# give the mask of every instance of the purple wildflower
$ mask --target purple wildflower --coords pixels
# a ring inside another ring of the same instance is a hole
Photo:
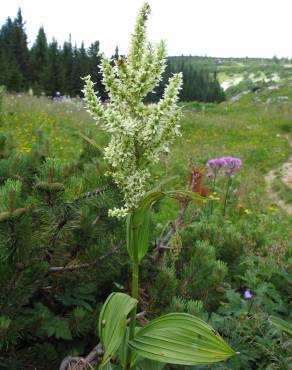
[[[212,159],[207,162],[206,167],[214,169],[217,169],[223,166],[224,164],[224,160],[223,162],[222,158],[215,158],[217,159]]]
[[[252,292],[250,290],[246,290],[244,293],[244,298],[247,299],[251,299],[253,296]]]
[[[233,175],[235,171],[236,171],[241,167],[242,163],[242,162],[239,158],[228,156],[226,157],[222,157],[223,161],[224,159],[225,165],[224,163],[225,173],[228,177],[229,176]]]
[[[207,162],[206,167],[212,169],[214,173],[216,173],[222,168],[226,169],[225,170],[225,175],[230,176],[234,174],[234,172],[240,168],[242,164],[241,160],[239,158],[228,156],[224,156],[226,157],[223,157],[212,159]]]
[[[213,177],[215,175],[211,172],[209,172],[209,174],[208,172],[206,176],[209,178]]]

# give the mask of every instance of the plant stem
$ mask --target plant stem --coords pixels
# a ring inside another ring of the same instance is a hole
[[[139,266],[137,263],[133,263],[132,278],[132,294],[131,292],[132,297],[138,300],[138,293],[139,273]],[[130,318],[129,339],[129,340],[133,339],[135,336],[136,320],[137,308],[137,304],[131,312]],[[129,347],[128,346],[127,352],[127,356],[125,365],[124,369],[126,370],[130,370],[131,356],[131,351]]]
[[[216,178],[217,172],[215,169],[214,176],[213,185],[212,189],[212,193],[214,193],[216,188]],[[213,213],[213,198],[211,201],[211,204],[210,215],[214,214]]]
[[[251,312],[252,306],[253,308],[254,299],[251,299],[251,303],[249,307],[247,315],[249,316]]]
[[[229,194],[229,190],[231,186],[232,181],[231,174],[228,178],[226,191],[225,195],[224,204],[223,212],[223,216],[225,216],[226,212],[227,199],[228,199]]]

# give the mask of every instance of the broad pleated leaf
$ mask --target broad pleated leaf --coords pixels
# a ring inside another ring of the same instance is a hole
[[[181,313],[171,313],[154,320],[139,331],[133,340],[129,342],[130,347],[142,357],[160,362],[182,365],[186,365],[209,364],[224,360],[236,354],[213,329],[202,320],[189,314]]]
[[[127,317],[130,312],[135,306],[137,304],[137,300],[134,299],[126,294],[122,293],[112,293],[107,299],[103,306],[99,317],[99,321],[98,326],[100,339],[105,351],[101,365],[104,366],[116,353],[124,337],[126,329],[126,323]]]
[[[165,364],[155,361],[143,358],[133,351],[131,354],[131,369],[138,370],[161,370],[164,368]],[[127,355],[129,338],[129,329],[127,326],[124,337],[119,349],[119,361],[120,365],[124,370]],[[135,330],[135,336],[142,328],[140,327],[136,327]],[[101,369],[104,370],[104,368]]]
[[[165,366],[165,364],[160,362],[155,361],[147,359],[145,359],[138,363],[138,364],[135,368],[135,370],[162,370]]]
[[[127,249],[132,261],[139,264],[140,262],[147,253],[149,244],[149,232],[150,218],[151,208],[154,203],[166,197],[179,198],[186,198],[197,201],[202,199],[199,195],[188,191],[172,191],[166,192],[156,191],[152,191],[147,193],[140,203],[139,208],[134,212],[128,215],[126,228],[127,230]]]

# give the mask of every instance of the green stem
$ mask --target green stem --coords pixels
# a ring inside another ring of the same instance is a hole
[[[252,307],[253,307],[254,300],[252,297],[251,302],[251,303],[249,307],[247,315],[249,316],[251,312]]]
[[[212,193],[214,193],[216,188],[216,179],[217,171],[214,172],[214,177],[213,184]],[[213,213],[213,199],[211,199],[211,204],[210,215],[214,214]]]
[[[225,216],[226,212],[227,201],[229,194],[229,190],[231,186],[232,181],[231,174],[228,179],[226,191],[225,195],[224,204],[223,212],[223,216]]]
[[[139,265],[136,263],[133,264],[132,279],[132,294],[131,292],[132,297],[138,300],[138,293],[139,273]],[[137,308],[137,304],[134,309],[131,311],[130,320],[129,336],[129,340],[133,339],[135,336],[136,320]],[[127,356],[125,365],[124,369],[126,370],[130,370],[131,356],[131,351],[129,347],[128,346],[127,352]]]

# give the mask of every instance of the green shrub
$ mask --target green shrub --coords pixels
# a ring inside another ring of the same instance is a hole
[[[150,311],[163,311],[168,312],[170,307],[175,305],[174,297],[180,297],[184,302],[182,312],[190,312],[187,308],[190,301],[202,301],[205,309],[217,307],[218,301],[223,295],[225,291],[225,281],[227,277],[227,265],[216,257],[215,248],[206,241],[199,241],[195,242],[187,240],[183,240],[183,244],[180,254],[174,256],[172,251],[167,255],[163,256],[155,271],[154,269],[148,271],[149,275],[156,276],[149,288],[150,300]]]
[[[30,154],[20,154],[15,152],[9,136],[2,135],[0,139],[1,158],[0,163],[0,281],[0,332],[1,368],[14,369],[27,369],[33,367],[40,369],[56,369],[62,358],[69,354],[80,354],[95,341],[96,316],[101,303],[109,291],[113,289],[114,281],[126,281],[129,268],[123,257],[124,236],[119,223],[115,219],[107,217],[108,208],[113,204],[118,204],[120,200],[117,190],[103,174],[103,165],[98,158],[98,154],[89,161],[86,153],[89,150],[86,145],[79,161],[65,163],[58,159],[46,157],[41,139]]]

